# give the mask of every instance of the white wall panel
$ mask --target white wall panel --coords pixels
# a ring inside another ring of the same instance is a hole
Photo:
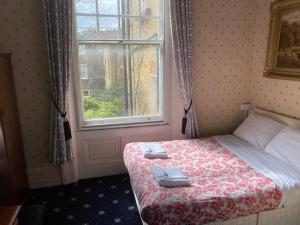
[[[172,139],[172,126],[168,124],[163,125],[138,127],[124,128],[101,130],[79,131],[76,134],[78,159],[79,177],[80,179],[104,176],[118,174],[127,172],[123,160],[123,151],[126,144],[131,142],[154,141],[164,141]]]
[[[93,140],[85,140],[84,144],[85,156],[85,160],[90,162],[94,161],[109,162],[113,160],[119,160],[120,156],[121,156],[120,151],[120,137],[112,137],[107,138],[102,138]]]

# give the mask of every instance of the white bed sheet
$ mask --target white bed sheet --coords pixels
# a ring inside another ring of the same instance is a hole
[[[256,149],[255,147],[239,138],[232,135],[225,135],[221,136],[215,136],[219,143],[234,154],[244,161],[249,165],[259,172],[272,179],[276,184],[279,187],[283,190],[282,200],[279,207],[287,207],[296,205],[300,203],[300,171],[295,170],[295,168],[290,166],[285,162],[260,150]]]

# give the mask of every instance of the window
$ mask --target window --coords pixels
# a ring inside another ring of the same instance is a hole
[[[147,15],[151,15],[151,7],[150,0],[141,0],[141,10],[140,14],[143,16]]]
[[[81,79],[88,79],[87,66],[87,64],[80,64],[80,75]]]
[[[163,84],[164,26],[164,1],[160,0],[75,0],[76,41],[78,70],[80,74],[79,79],[77,79],[80,96],[77,97],[81,108],[81,125],[105,125],[163,121]]]
[[[91,96],[92,95],[92,91],[90,90],[82,90],[83,97],[84,96]]]

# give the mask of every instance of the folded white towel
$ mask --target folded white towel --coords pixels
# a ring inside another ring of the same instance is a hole
[[[182,173],[178,167],[168,167],[166,168],[158,166],[152,166],[152,172],[155,178],[157,179],[160,186],[173,187],[177,187],[190,186],[190,179]]]
[[[167,153],[162,147],[160,144],[152,143],[144,143],[139,145],[141,146],[145,159],[146,158],[152,159],[156,158],[160,158],[164,159],[168,158],[168,154]]]

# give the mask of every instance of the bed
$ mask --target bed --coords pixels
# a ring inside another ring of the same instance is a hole
[[[232,135],[225,135],[195,140],[178,140],[159,143],[168,151],[170,159],[166,160],[160,159],[150,160],[144,158],[141,152],[139,143],[131,143],[126,146],[124,152],[124,160],[130,176],[133,190],[143,223],[151,225],[198,225],[202,224],[229,225],[235,225],[300,224],[300,174],[295,173],[292,167],[281,160],[255,148],[243,140]],[[150,167],[156,165],[168,167],[173,166],[180,167],[181,171],[191,178],[191,187],[167,188],[159,186],[151,173]],[[300,121],[260,109],[255,109],[256,113],[276,120],[293,127],[300,128]]]

